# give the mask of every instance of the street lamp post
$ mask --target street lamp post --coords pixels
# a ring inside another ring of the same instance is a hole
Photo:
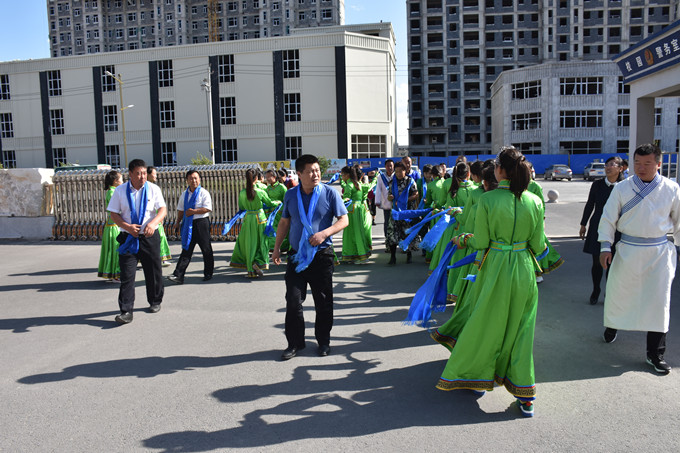
[[[123,100],[123,82],[119,73],[117,77],[109,71],[105,71],[106,74],[111,77],[119,83],[120,106],[121,116],[122,132],[123,136],[124,156],[124,162],[126,166],[128,163],[127,148],[125,126],[125,120],[124,111],[135,106],[132,104],[124,107]]]
[[[212,105],[210,96],[211,90],[210,80],[208,78],[204,78],[200,86],[205,90],[206,94],[207,112],[208,116],[209,132],[210,156],[212,164],[215,165],[214,144],[214,140],[212,110]]]

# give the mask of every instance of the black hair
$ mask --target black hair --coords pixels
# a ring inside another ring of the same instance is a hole
[[[660,147],[656,145],[651,143],[650,143],[640,145],[636,148],[634,152],[634,156],[638,155],[642,156],[647,155],[654,155],[657,163],[661,162],[662,151],[661,151]]]
[[[519,199],[528,186],[531,179],[531,170],[525,156],[513,146],[504,146],[498,155],[496,164],[504,170],[510,182],[510,191]]]
[[[392,159],[386,159],[385,161],[385,165],[386,164],[390,162],[394,164],[394,160]]]
[[[105,175],[104,184],[104,189],[107,190],[111,187],[121,174],[118,170],[111,170]]]
[[[461,161],[456,164],[453,170],[451,185],[449,189],[449,193],[452,198],[456,195],[462,181],[463,181],[467,178],[469,171],[469,166],[466,161]]]
[[[255,190],[254,185],[256,173],[256,170],[251,168],[246,171],[246,193],[247,199],[251,201],[255,199]]]
[[[352,166],[346,166],[341,169],[341,173],[348,174],[356,189],[359,189],[359,182],[362,176],[362,172],[359,166],[356,164]]]
[[[618,156],[612,156],[605,161],[605,165],[612,161],[614,161],[618,166],[622,168],[624,160],[622,159]],[[624,179],[623,175],[623,171],[619,171],[618,178],[617,176],[617,181],[620,181]]]
[[[200,174],[197,170],[193,169],[189,170],[185,173],[185,180],[188,179],[189,176],[195,173],[199,175],[199,179],[200,178]]]
[[[436,175],[436,177],[440,177],[442,176],[441,174],[440,167],[437,165],[433,165],[431,169],[430,168],[430,173],[433,177],[433,179]]]
[[[297,158],[295,162],[296,172],[300,172],[304,171],[305,167],[309,164],[320,163],[317,157],[313,155],[309,154],[304,154]]]
[[[285,170],[281,169],[279,169],[278,171],[277,169],[277,174],[279,182],[283,182],[283,178],[287,177],[287,173]]]
[[[144,160],[140,159],[134,159],[129,162],[128,169],[129,171],[133,171],[137,168],[142,167],[147,168],[147,166]]]
[[[623,166],[626,165],[624,166],[629,166],[629,163],[627,159],[622,159],[621,165]]]
[[[476,160],[470,164],[470,173],[480,178],[481,179],[483,179],[482,172],[484,168],[484,164],[481,160]]]
[[[156,171],[156,167],[154,166],[147,166],[147,174],[151,174],[155,169]]]
[[[422,173],[424,174],[427,173],[431,173],[434,166],[430,164],[425,164],[422,169]]]
[[[277,170],[273,169],[267,169],[269,170],[265,171],[265,176],[270,174],[275,177],[276,182],[280,182],[280,178]]]
[[[401,162],[396,162],[394,166],[395,172],[396,170],[396,169],[400,168],[405,171],[406,168],[404,164],[400,161]]]
[[[495,166],[492,162],[491,164],[486,166],[482,169],[481,176],[482,181],[487,182],[488,190],[486,187],[484,191],[490,191],[496,189],[498,186],[498,182],[495,176]]]

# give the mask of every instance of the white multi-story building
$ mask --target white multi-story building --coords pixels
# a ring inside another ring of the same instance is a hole
[[[598,61],[609,60],[632,45],[653,35],[680,17],[680,0],[406,0],[408,28],[409,68],[409,128],[410,150],[411,154],[441,156],[492,152],[492,131],[495,127],[491,109],[491,85],[502,72],[545,63]]]
[[[47,0],[47,10],[52,57],[65,56],[201,43],[212,41],[225,41],[289,35],[294,28],[303,28],[344,25],[344,0],[234,0],[230,1],[212,0]]]
[[[396,143],[395,62],[393,30],[390,23],[329,27],[295,31],[289,36],[138,50],[49,59],[0,63],[0,153],[5,167],[52,167],[65,163],[125,165],[124,158],[140,157],[155,165],[187,165],[197,152],[209,156],[210,130],[207,98],[212,109],[213,139],[216,163],[294,159],[304,152],[332,158],[383,157],[394,154]],[[209,95],[201,88],[205,78],[211,87]]]
[[[631,107],[629,86],[624,83],[622,74],[616,63],[609,61],[598,62],[550,63],[502,72],[491,88],[493,150],[505,145],[512,144],[526,154],[577,154],[626,153],[638,144],[629,144]],[[654,118],[654,139],[666,152],[678,152],[680,132],[680,97],[659,97],[655,99]]]

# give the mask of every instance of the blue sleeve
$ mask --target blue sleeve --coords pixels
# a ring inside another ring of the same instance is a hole
[[[348,213],[348,212],[341,197],[338,192],[333,189],[328,189],[329,197],[329,205],[333,212],[334,217],[339,217]]]
[[[284,202],[281,213],[282,218],[290,218],[291,216],[289,208],[289,203],[290,205],[292,198],[292,194],[295,192],[294,187],[293,189],[287,190],[284,197]]]

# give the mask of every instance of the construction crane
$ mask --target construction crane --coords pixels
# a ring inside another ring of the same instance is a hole
[[[208,0],[208,20],[209,38],[209,42],[215,42],[220,41],[219,36],[219,31],[218,4],[218,0]]]

